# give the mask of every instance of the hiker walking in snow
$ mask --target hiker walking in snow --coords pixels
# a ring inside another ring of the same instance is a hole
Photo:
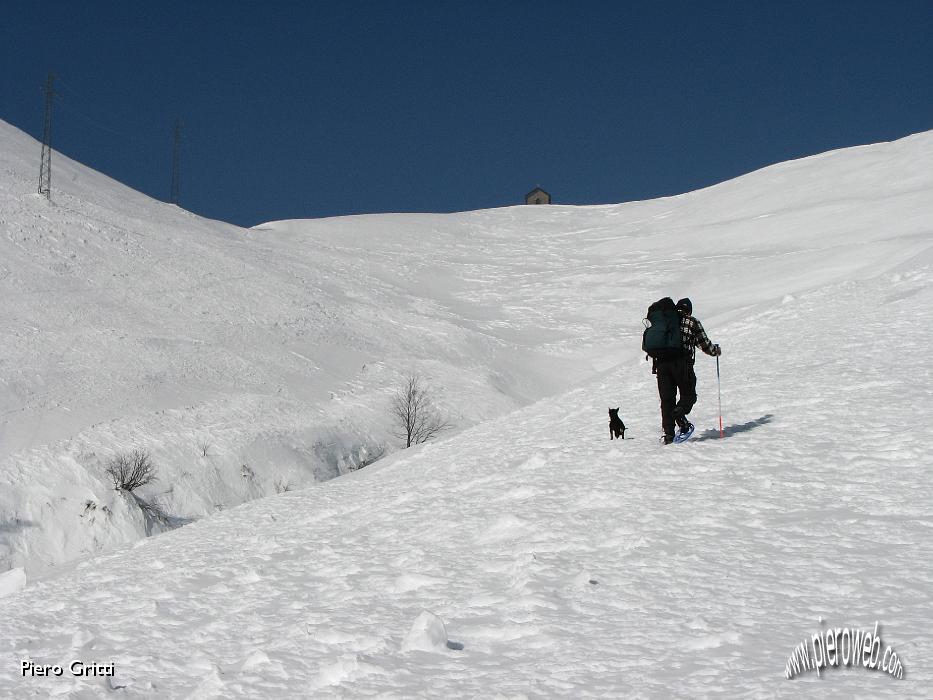
[[[652,372],[656,374],[660,399],[664,445],[675,441],[675,423],[680,431],[679,437],[685,439],[693,430],[693,425],[686,419],[696,401],[695,349],[698,345],[704,353],[714,357],[722,354],[719,346],[711,343],[700,321],[692,316],[692,303],[687,297],[680,300],[675,304],[669,296],[650,305],[647,318],[651,325],[645,331],[643,339],[643,350],[653,359]]]

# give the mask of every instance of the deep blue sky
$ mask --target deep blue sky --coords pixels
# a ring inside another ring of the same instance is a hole
[[[933,0],[742,1],[538,2],[503,0],[394,2],[318,1],[52,2],[7,0],[0,9],[0,118],[40,139],[44,105],[41,88],[49,71],[58,75],[53,131],[55,149],[160,200],[170,196],[173,123],[183,120],[181,205],[195,213],[247,226],[270,220],[375,212],[464,210],[516,204],[537,183],[552,193],[556,204],[612,203],[681,193],[725,180],[766,165],[839,147],[888,140],[933,128]]]

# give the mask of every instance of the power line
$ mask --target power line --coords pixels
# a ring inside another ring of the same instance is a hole
[[[122,121],[118,127],[112,120],[116,116],[108,106],[105,111],[95,97],[89,97],[85,90],[77,88],[61,78],[50,73],[45,89],[46,93],[46,109],[42,156],[40,168],[39,193],[50,199],[51,159],[51,107],[52,99],[59,104],[59,109],[64,109],[66,116],[73,116],[102,133],[108,134],[108,141],[120,140],[123,151],[129,148],[138,150],[146,147],[145,141],[139,138],[139,132],[150,132],[151,128],[142,124],[135,116]],[[177,205],[180,199],[180,167],[182,132],[182,123],[180,119],[175,120],[173,140],[171,186],[169,201]],[[133,133],[127,130],[128,122]],[[51,88],[54,79],[55,89]]]
[[[128,140],[132,140],[131,134],[113,128],[89,116],[75,107],[74,102],[70,101],[67,96],[59,92],[57,94],[61,106],[65,111],[82,119],[85,123],[102,131]]]
[[[135,134],[147,130],[149,126],[138,122],[137,114],[121,110],[118,105],[121,98],[112,94],[91,96],[85,90],[76,88],[69,81],[65,81],[61,76],[56,76],[59,100],[68,110],[91,125],[99,129],[121,137],[131,141],[136,139]],[[101,110],[101,101],[116,97],[116,103],[109,103],[105,110]],[[114,117],[120,120],[121,128],[115,126]]]

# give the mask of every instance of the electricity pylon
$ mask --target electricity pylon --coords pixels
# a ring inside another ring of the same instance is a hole
[[[45,91],[46,98],[44,126],[40,169],[38,193],[50,200],[51,182],[51,139],[52,107],[54,92],[53,86],[54,76],[51,72],[48,76]]]

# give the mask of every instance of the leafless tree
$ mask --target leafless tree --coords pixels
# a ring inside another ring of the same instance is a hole
[[[135,449],[131,454],[120,453],[111,459],[106,470],[113,482],[116,490],[131,492],[156,480],[156,470],[147,452]]]
[[[399,390],[393,398],[391,410],[396,430],[392,434],[406,441],[406,447],[425,442],[451,426],[449,422],[442,416],[434,405],[429,392],[421,383],[417,376],[409,376],[403,388]]]

